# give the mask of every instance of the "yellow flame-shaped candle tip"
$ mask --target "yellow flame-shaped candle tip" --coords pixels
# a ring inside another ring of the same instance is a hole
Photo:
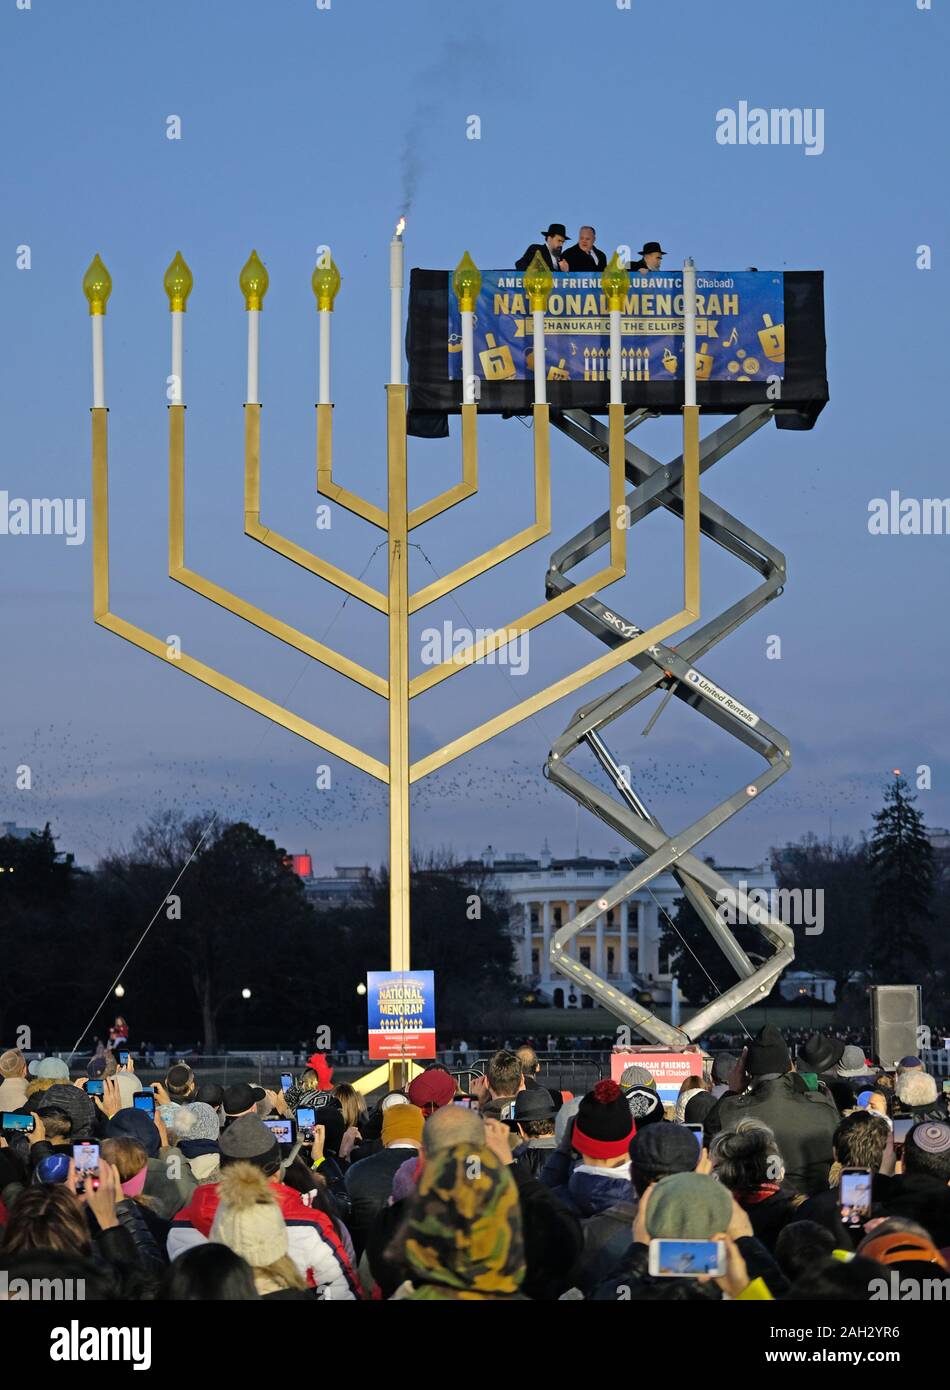
[[[325,256],[322,256],[313,272],[311,282],[313,291],[316,297],[318,310],[332,311],[334,307],[334,302],[341,284],[341,278],[340,271],[331,257],[328,261]]]
[[[553,274],[547,263],[542,259],[540,252],[536,252],[524,275],[524,287],[528,295],[532,312],[542,311],[546,309],[548,297],[553,287]]]
[[[601,284],[610,311],[622,310],[629,290],[629,273],[620,260],[616,251],[610,261],[601,274]]]
[[[193,287],[193,276],[180,251],[176,251],[175,256],[165,272],[164,281],[164,288],[169,299],[169,307],[172,312],[185,312],[187,305],[187,300]]]
[[[480,292],[482,281],[482,275],[469,254],[466,250],[455,271],[453,277],[453,286],[461,311],[466,312],[474,311],[476,301]]]
[[[269,274],[255,249],[251,253],[241,272],[239,279],[240,287],[244,296],[247,310],[262,310],[263,300],[269,285]]]
[[[105,265],[97,252],[83,277],[83,292],[89,303],[89,315],[105,315],[107,302],[112,290],[112,279]]]

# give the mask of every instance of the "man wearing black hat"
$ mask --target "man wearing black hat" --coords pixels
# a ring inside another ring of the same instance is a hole
[[[650,271],[660,271],[662,258],[666,253],[661,247],[660,243],[655,241],[647,241],[644,245],[639,254],[641,258],[631,264],[630,270],[635,272],[646,273]]]
[[[520,1091],[514,1099],[504,1102],[501,1118],[512,1130],[517,1132],[522,1142],[513,1150],[515,1162],[535,1177],[539,1177],[549,1155],[557,1147],[554,1122],[555,1108],[552,1096],[545,1088],[537,1085]]]
[[[560,254],[567,239],[565,224],[551,223],[547,231],[542,234],[545,242],[531,244],[515,264],[515,269],[526,271],[536,253],[540,253],[553,271],[568,271],[570,267],[566,259]]]
[[[705,1118],[704,1133],[707,1141],[722,1130],[735,1129],[743,1119],[755,1119],[772,1130],[784,1161],[786,1183],[796,1191],[810,1196],[826,1187],[833,1156],[833,1138],[839,1119],[837,1107],[824,1089],[811,1090],[795,1071],[783,1035],[772,1025],[765,1025],[750,1043],[743,1056],[748,1089],[741,1094],[725,1094]]]

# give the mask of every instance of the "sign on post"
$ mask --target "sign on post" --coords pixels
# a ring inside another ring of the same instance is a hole
[[[369,1056],[371,1060],[396,1059],[434,1059],[436,1055],[434,992],[434,971],[395,972],[385,971],[372,971],[367,974],[368,1025]]]

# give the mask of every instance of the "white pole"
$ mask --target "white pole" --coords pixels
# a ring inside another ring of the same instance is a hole
[[[104,314],[93,314],[91,318],[92,328],[93,364],[93,408],[105,408],[104,363]]]
[[[259,404],[259,344],[260,310],[256,309],[247,309],[248,321],[247,387],[247,404]]]
[[[685,391],[684,402],[686,406],[696,406],[696,279],[695,266],[691,257],[687,257],[684,263],[683,278],[684,313],[684,375]]]
[[[325,405],[331,403],[330,368],[331,311],[323,309],[319,311],[319,383],[318,404]]]
[[[543,310],[533,310],[533,341],[535,388],[535,403],[541,405],[546,404],[546,383],[545,336],[544,321],[545,315]]]
[[[621,347],[621,310],[610,310],[610,405],[622,404]]]
[[[462,337],[462,356],[463,404],[474,404],[476,400],[474,362],[474,311],[462,310],[461,315]]]
[[[391,351],[390,384],[401,384],[402,367],[402,294],[404,279],[404,244],[401,237],[393,237],[390,247],[391,332]]]
[[[169,398],[170,403],[176,405],[183,405],[183,326],[184,312],[175,310],[171,312],[172,334],[172,361],[171,365],[172,385],[172,393]]]

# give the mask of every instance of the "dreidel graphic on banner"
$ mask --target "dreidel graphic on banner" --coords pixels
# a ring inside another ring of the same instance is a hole
[[[516,372],[510,348],[506,345],[498,346],[493,334],[486,333],[486,349],[478,354],[485,380],[500,380],[516,377]]]
[[[699,352],[696,355],[696,376],[697,380],[709,380],[711,375],[714,358],[709,352],[707,343],[701,343]]]
[[[765,355],[771,362],[785,362],[785,328],[784,324],[775,325],[770,315],[764,313],[763,318],[764,328],[758,332],[758,337]]]
[[[669,347],[665,348],[661,359],[663,367],[671,374],[675,374],[678,367],[678,359],[675,353]]]
[[[566,368],[565,363],[565,359],[561,358],[556,366],[552,365],[548,370],[547,375],[547,380],[570,380],[570,373]]]

